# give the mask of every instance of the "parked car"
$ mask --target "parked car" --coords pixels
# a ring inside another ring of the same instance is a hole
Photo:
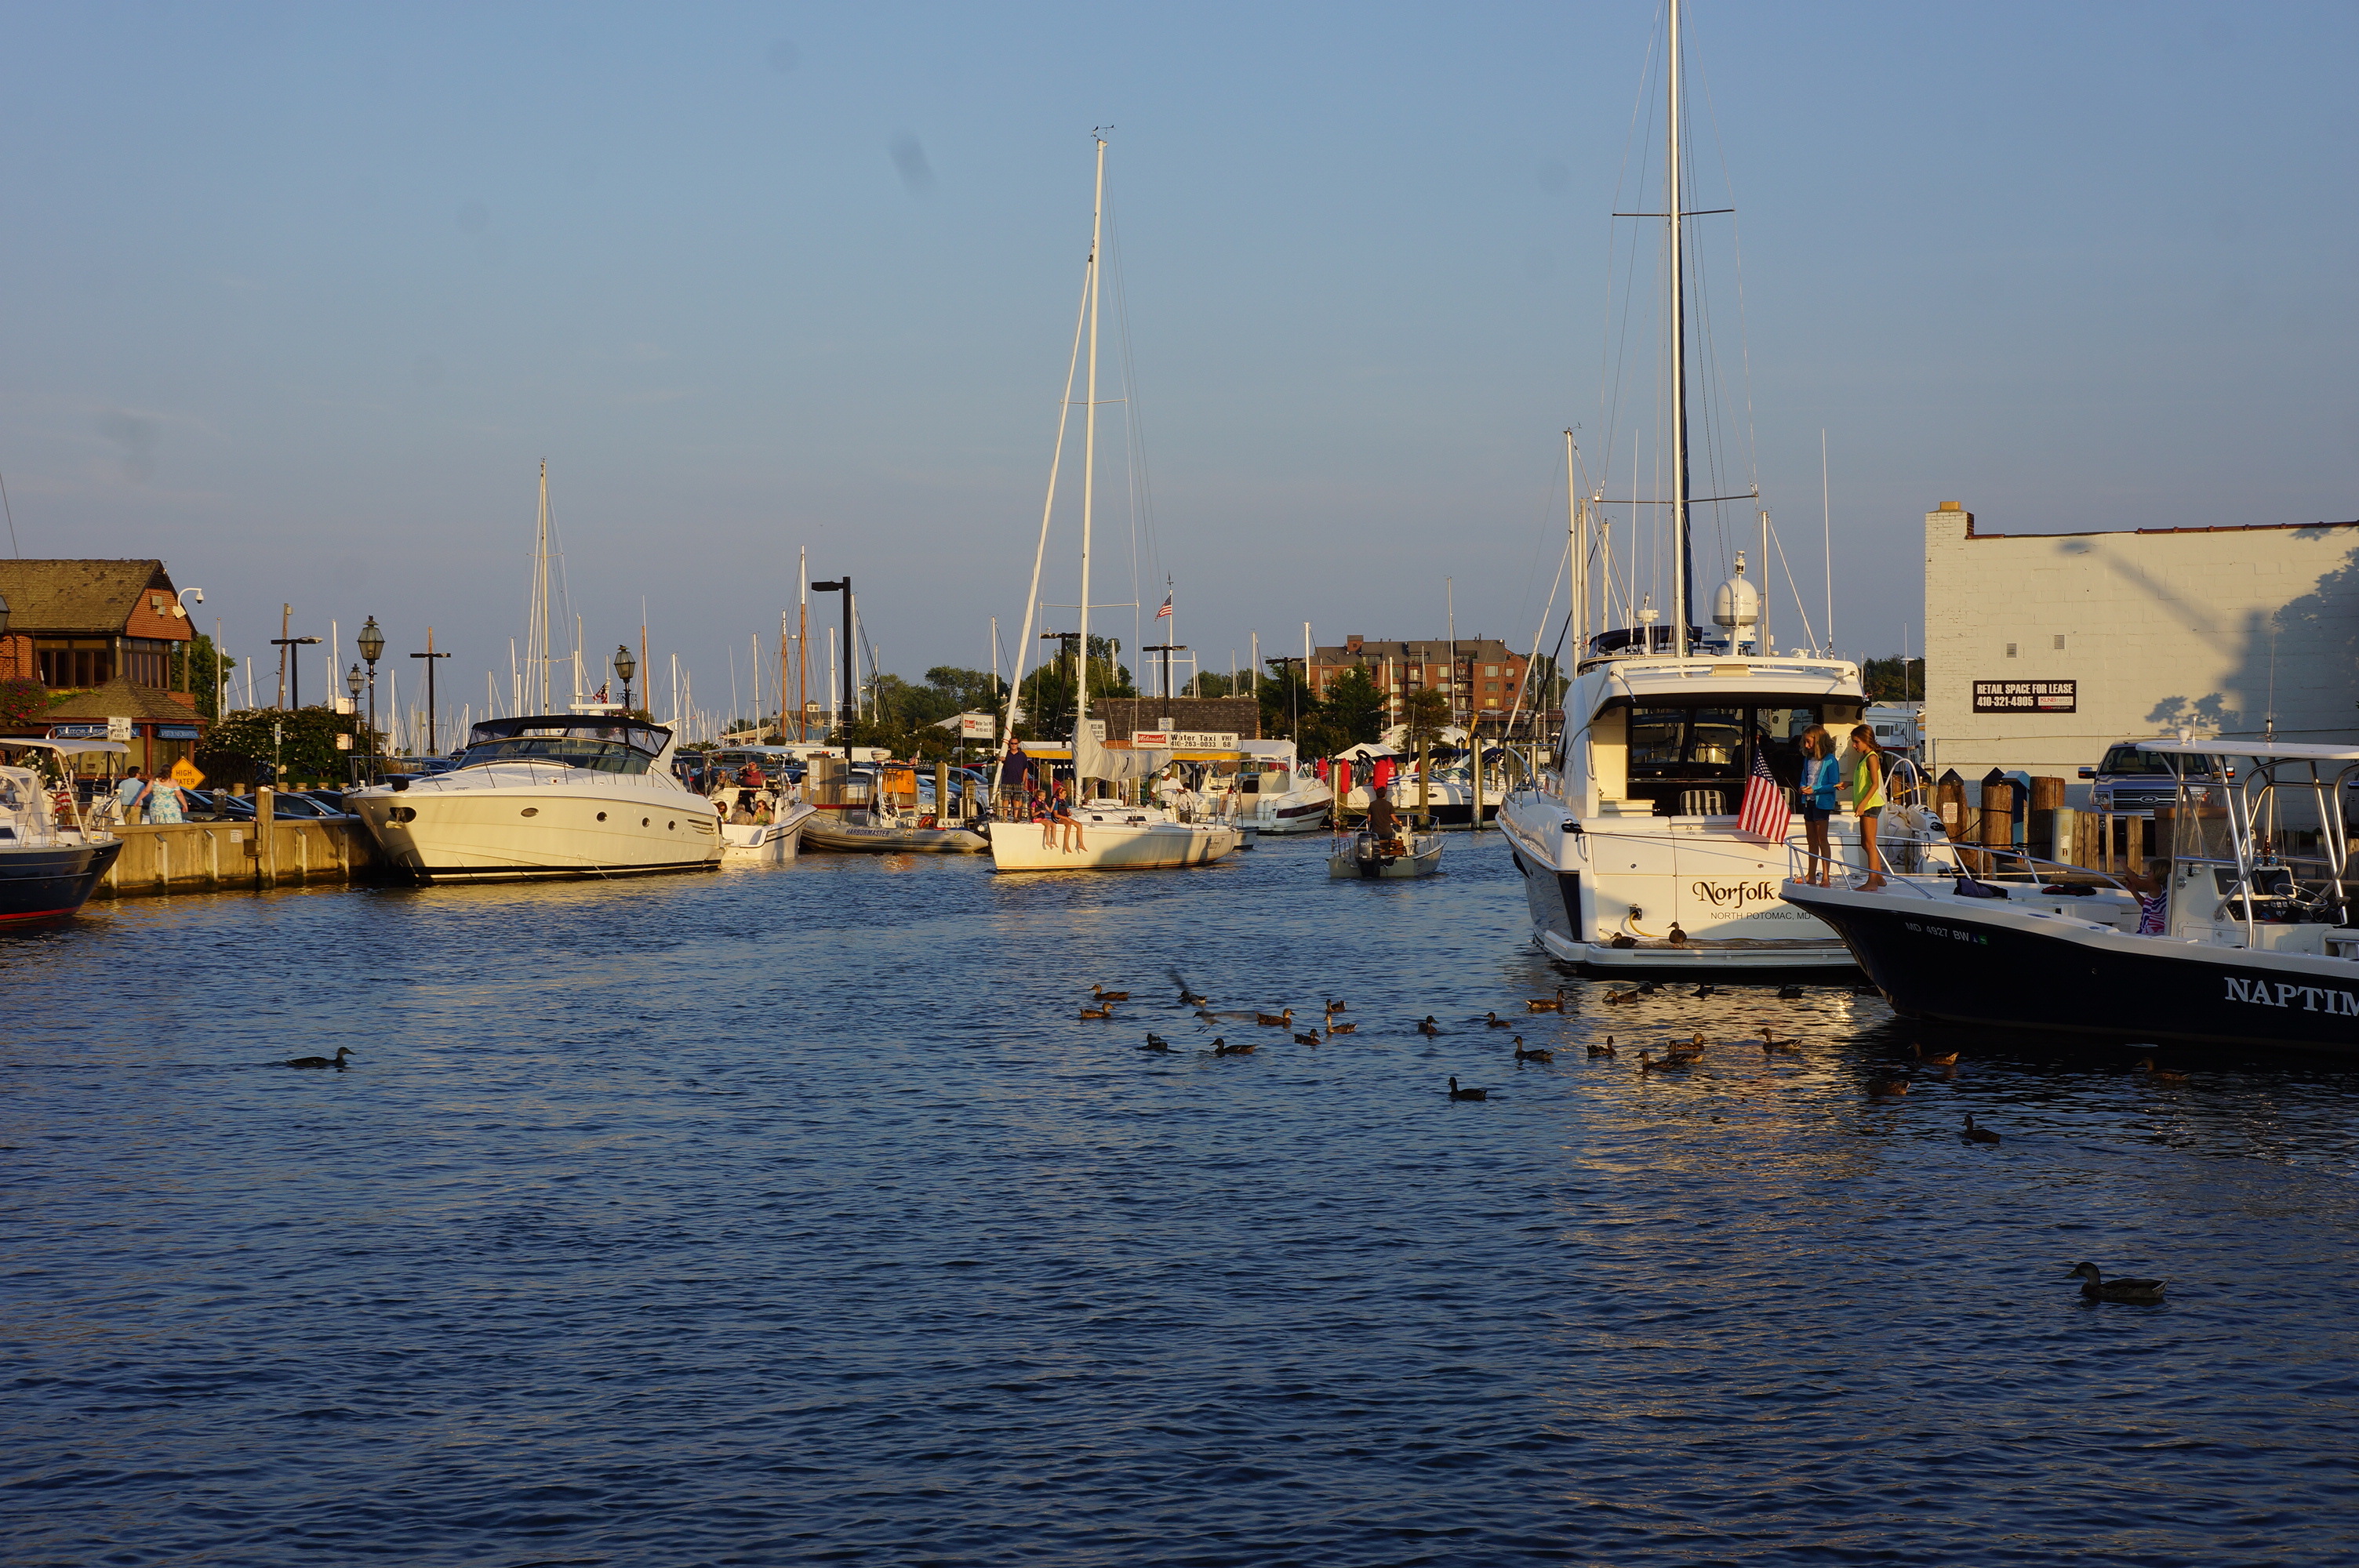
[[[2169,755],[2142,751],[2134,741],[2112,745],[2097,766],[2080,768],[2079,778],[2093,782],[2091,810],[2141,814],[2175,804],[2182,764],[2190,779],[2202,785],[2213,783],[2206,759]],[[2233,782],[2235,770],[2229,768],[2224,782]]]

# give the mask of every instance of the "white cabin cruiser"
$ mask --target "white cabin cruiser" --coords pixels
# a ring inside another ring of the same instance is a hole
[[[1206,762],[1181,755],[1157,788],[1161,803],[1176,817],[1222,821],[1263,834],[1304,834],[1325,830],[1332,809],[1332,789],[1299,760],[1295,741],[1288,740],[1239,740],[1234,755]]]
[[[116,797],[107,794],[93,811],[82,810],[66,758],[93,752],[127,755],[125,744],[103,741],[0,738],[0,925],[71,916],[81,909],[120,855],[124,845],[110,827]],[[41,776],[47,772],[64,781],[55,788]]]
[[[610,714],[504,718],[476,723],[451,772],[425,778],[400,778],[345,796],[395,870],[420,883],[605,877],[712,870],[723,857],[719,806],[679,783],[670,769],[676,738],[669,728]]]

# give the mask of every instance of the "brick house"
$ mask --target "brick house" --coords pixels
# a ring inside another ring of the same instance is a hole
[[[1455,697],[1453,708],[1459,722],[1502,721],[1514,708],[1528,659],[1495,639],[1372,640],[1352,633],[1341,646],[1317,647],[1310,666],[1310,687],[1323,700],[1333,682],[1351,668],[1363,668],[1386,700],[1388,722],[1399,722],[1407,697],[1419,691],[1434,688],[1451,694],[1454,654]],[[1547,705],[1547,693],[1526,693],[1524,708]]]
[[[131,766],[163,767],[193,752],[204,728],[193,692],[171,688],[188,684],[189,661],[180,657],[195,636],[167,568],[160,559],[0,560],[0,596],[10,609],[6,635],[0,638],[0,678],[34,678],[49,689],[52,701],[44,719],[18,732],[105,735],[109,719],[129,719],[132,735]]]

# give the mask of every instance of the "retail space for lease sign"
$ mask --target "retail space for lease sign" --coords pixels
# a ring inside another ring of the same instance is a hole
[[[1977,680],[1973,683],[1973,710],[1977,714],[2028,712],[2070,714],[2077,712],[2077,680],[2030,681]]]

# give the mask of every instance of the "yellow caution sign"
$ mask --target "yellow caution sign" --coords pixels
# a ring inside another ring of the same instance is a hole
[[[196,788],[201,785],[206,776],[185,757],[175,762],[170,770],[170,776],[175,784],[184,788]]]

